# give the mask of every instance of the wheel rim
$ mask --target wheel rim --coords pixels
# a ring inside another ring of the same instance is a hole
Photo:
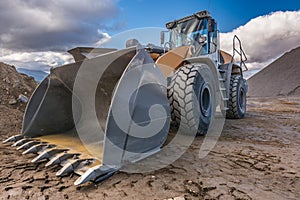
[[[210,112],[211,102],[211,96],[209,88],[207,84],[205,84],[202,88],[200,96],[201,97],[200,100],[200,107],[202,114],[206,117],[208,117]]]

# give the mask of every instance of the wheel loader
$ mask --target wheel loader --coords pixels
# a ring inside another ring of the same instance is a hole
[[[37,154],[31,162],[46,162],[45,167],[61,167],[56,176],[63,176],[73,172],[81,176],[73,184],[78,185],[90,181],[99,182],[109,177],[128,164],[134,164],[160,151],[164,146],[171,126],[181,127],[181,134],[193,136],[207,134],[215,116],[216,110],[221,110],[225,117],[237,119],[244,117],[246,110],[246,102],[247,84],[243,76],[246,58],[239,39],[236,35],[233,40],[234,46],[233,56],[219,49],[219,36],[216,22],[207,11],[202,11],[166,24],[170,38],[165,43],[165,32],[161,32],[161,46],[141,46],[136,39],[128,41],[125,49],[120,50],[107,48],[76,48],[69,51],[75,59],[74,63],[51,69],[50,73],[38,86],[28,102],[24,116],[21,134],[6,139],[3,143],[11,143],[25,154]],[[241,61],[236,62],[236,55]]]

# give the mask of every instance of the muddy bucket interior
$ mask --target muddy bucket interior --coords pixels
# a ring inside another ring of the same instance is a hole
[[[33,94],[27,106],[23,121],[22,136],[28,139],[37,140],[43,143],[51,144],[50,149],[60,149],[59,153],[81,156],[78,159],[70,158],[73,163],[79,160],[76,166],[72,165],[76,173],[82,174],[89,168],[94,168],[89,173],[88,179],[94,179],[112,169],[116,170],[126,163],[135,162],[158,151],[164,143],[168,134],[170,120],[165,78],[146,51],[135,47],[122,50],[110,52],[94,58],[52,69],[50,75],[43,80]],[[87,168],[80,167],[80,171],[75,169],[82,160],[88,161],[89,167]],[[39,156],[44,153],[39,151]],[[42,151],[50,151],[45,149]]]

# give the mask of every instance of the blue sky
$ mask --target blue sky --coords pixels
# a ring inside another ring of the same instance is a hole
[[[73,61],[72,57],[65,51],[78,46],[97,47],[101,46],[123,48],[127,39],[137,38],[142,44],[153,43],[159,45],[160,30],[165,27],[165,23],[187,16],[202,10],[209,10],[212,16],[217,20],[221,39],[221,48],[232,53],[232,37],[236,34],[242,39],[244,48],[251,64],[255,67],[265,66],[284,53],[300,45],[300,0],[249,0],[245,1],[223,0],[83,0],[49,0],[45,1],[37,0],[26,1],[22,0],[0,0],[0,52],[0,61],[15,65],[21,68],[49,71],[50,67],[56,67]],[[145,27],[156,27],[156,29],[145,29]],[[111,41],[105,45],[102,41]]]
[[[218,22],[219,30],[222,32],[228,32],[242,25],[246,24],[249,20],[258,16],[265,15],[277,11],[295,11],[300,9],[300,0],[253,0],[249,1],[223,0],[120,0],[119,4],[121,11],[120,17],[125,23],[124,29],[127,29],[143,27],[164,27],[165,22],[174,20],[205,9],[210,11],[212,15]]]

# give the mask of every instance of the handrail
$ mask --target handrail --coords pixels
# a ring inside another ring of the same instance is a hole
[[[245,71],[249,70],[248,69],[245,63],[247,61],[247,57],[243,49],[242,50],[242,45],[240,40],[237,35],[234,35],[233,42],[233,51],[232,62],[234,61],[235,53],[237,53],[240,57],[240,67],[244,66],[246,70]],[[236,44],[238,41],[238,48],[236,48]]]

